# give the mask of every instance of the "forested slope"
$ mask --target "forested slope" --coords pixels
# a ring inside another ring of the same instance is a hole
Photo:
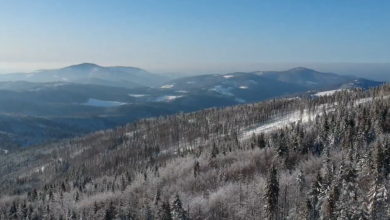
[[[0,219],[202,219],[386,219],[390,217],[387,195],[390,184],[388,177],[390,170],[390,144],[389,140],[390,124],[390,84],[366,91],[358,89],[338,92],[332,95],[310,99],[283,99],[219,109],[215,108],[192,113],[142,120],[117,129],[98,132],[79,138],[48,145],[30,148],[0,155]]]

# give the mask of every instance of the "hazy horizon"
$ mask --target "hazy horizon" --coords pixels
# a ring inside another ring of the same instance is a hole
[[[304,67],[316,70],[316,71],[334,73],[342,75],[353,75],[379,81],[390,81],[390,63],[213,63],[208,63],[200,65],[194,64],[190,64],[171,66],[171,69],[165,69],[158,66],[159,65],[151,66],[147,65],[143,66],[121,63],[105,64],[95,63],[94,64],[102,66],[128,66],[141,68],[153,73],[162,74],[175,75],[178,77],[183,76],[210,74],[222,74],[236,72],[267,71],[279,71],[286,70],[297,67]],[[15,73],[29,73],[43,69],[57,69],[82,63],[92,63],[94,62],[66,63],[55,63],[47,64],[37,63],[26,65],[22,68],[18,68],[18,64],[6,65],[0,62],[0,74]]]
[[[17,0],[2,2],[0,9],[0,73],[31,72],[40,69],[52,69],[87,62],[105,66],[122,65],[139,67],[152,72],[161,73],[205,74],[238,71],[271,70],[280,70],[298,66],[304,66],[322,71],[329,71],[350,74],[350,70],[345,70],[346,66],[357,66],[369,63],[390,63],[390,27],[387,23],[390,19],[390,1],[373,2],[359,1],[330,1],[322,2],[302,1],[248,1],[244,2],[228,1],[94,1],[25,1]]]

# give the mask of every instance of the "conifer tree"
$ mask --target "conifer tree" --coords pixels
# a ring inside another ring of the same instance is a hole
[[[175,220],[185,220],[187,219],[186,214],[182,206],[182,203],[178,194],[176,194],[172,205],[172,219]]]
[[[161,199],[161,194],[159,189],[157,189],[154,197],[154,205],[157,206],[158,206],[159,203]]]
[[[273,166],[272,166],[269,171],[267,182],[265,189],[265,193],[264,198],[266,206],[265,205],[267,218],[270,220],[277,219],[278,207],[279,187],[279,183],[277,178],[277,169]]]
[[[170,205],[168,201],[164,201],[161,206],[158,212],[158,214],[159,220],[172,220],[171,210]]]

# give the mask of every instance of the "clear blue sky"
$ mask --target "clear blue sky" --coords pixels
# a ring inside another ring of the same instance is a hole
[[[301,63],[312,62],[329,63],[390,62],[390,0],[306,0],[291,0],[287,1],[269,0],[237,0],[233,1],[227,0],[117,0],[0,0],[0,72],[31,70],[39,68],[51,68],[76,63],[91,62],[103,65],[121,65],[136,66],[157,71],[188,71],[197,66],[255,63]]]

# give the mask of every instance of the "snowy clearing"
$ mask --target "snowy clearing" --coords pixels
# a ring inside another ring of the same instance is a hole
[[[323,108],[325,106],[326,112],[330,112],[336,110],[329,106],[337,105],[337,103],[332,103],[334,104],[329,104],[321,105],[316,108],[315,112],[310,112],[310,114],[306,108],[302,113],[298,110],[292,112],[287,114],[275,117],[267,121],[268,122],[261,123],[255,126],[249,127],[245,129],[241,132],[239,136],[241,140],[247,139],[251,137],[253,133],[257,134],[270,132],[275,130],[286,126],[292,123],[300,121],[300,122],[305,123],[309,122],[310,120],[315,118],[317,114],[321,117]],[[363,98],[355,101],[355,105],[366,103],[372,101],[374,97],[369,97],[367,98]],[[389,98],[390,96],[384,96],[383,99]]]
[[[233,89],[234,88],[230,87],[224,88],[223,86],[219,85],[215,86],[214,87],[214,88],[208,90],[211,91],[215,91],[224,95],[231,96],[235,96],[229,91]]]
[[[171,84],[173,85],[166,85],[160,87],[163,89],[168,89],[173,87],[175,85]]]
[[[83,105],[98,107],[112,107],[119,106],[127,104],[127,103],[120,102],[114,101],[107,101],[95,99],[90,98],[87,102],[82,104]]]
[[[246,86],[241,86],[238,88],[243,89],[248,89],[248,87]]]
[[[235,76],[231,75],[225,75],[222,77],[227,78],[231,78]]]
[[[183,90],[179,90],[174,92],[181,93],[188,93],[188,91]]]
[[[179,98],[184,97],[182,96],[177,96],[172,95],[168,96],[162,96],[155,99],[155,100],[160,102],[163,101],[171,101],[176,99]]]
[[[236,101],[240,103],[244,103],[247,102],[243,99],[239,98],[235,98],[235,102]]]
[[[145,94],[128,94],[129,96],[137,98],[142,97],[149,96]]]
[[[336,92],[344,90],[342,89],[338,89],[334,90],[331,90],[327,91],[319,92],[313,95],[316,96],[320,96],[318,97],[322,96],[325,96],[334,94]]]

